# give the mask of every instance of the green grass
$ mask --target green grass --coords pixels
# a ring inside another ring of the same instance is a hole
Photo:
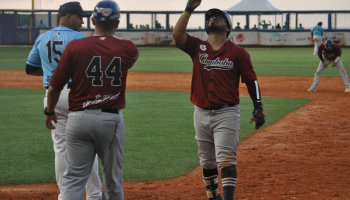
[[[126,107],[123,111],[126,125],[126,142],[124,162],[124,181],[140,181],[170,179],[186,174],[199,164],[197,156],[197,145],[194,137],[193,118],[194,107],[189,98],[189,93],[185,92],[165,91],[141,91],[129,90],[126,94]],[[0,89],[0,143],[0,185],[8,185],[42,183],[55,183],[54,168],[54,156],[50,131],[44,126],[43,103],[45,90],[25,89]],[[309,102],[307,99],[265,98],[263,100],[267,122],[264,127],[276,121],[290,112]],[[254,125],[248,123],[252,110],[252,103],[249,97],[242,97],[240,105],[241,109],[241,141],[255,132]]]
[[[246,48],[249,53],[250,53],[253,65],[257,74],[260,75],[280,75],[303,76],[313,76],[319,64],[319,57],[313,55],[313,48],[302,49],[304,48],[289,49],[285,48],[280,49],[276,48]],[[139,58],[130,71],[145,72],[179,72],[192,73],[192,63],[190,57],[186,54],[178,49],[174,48],[145,48],[139,47],[140,54]],[[31,47],[0,47],[0,69],[24,69],[26,60],[30,51]],[[342,60],[348,73],[350,73],[350,55],[350,49],[343,47]],[[330,67],[324,71],[322,76],[340,76],[339,71],[335,68]]]

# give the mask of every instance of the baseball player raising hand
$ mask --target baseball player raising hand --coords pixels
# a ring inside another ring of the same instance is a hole
[[[191,14],[200,4],[202,0],[189,0],[186,9],[180,17],[173,31],[173,36],[176,42],[177,47],[186,53],[192,58],[193,64],[193,72],[191,90],[191,102],[195,104],[194,119],[194,125],[196,132],[196,138],[198,146],[198,154],[200,159],[200,163],[203,168],[203,179],[207,194],[208,199],[222,199],[218,189],[218,174],[217,165],[221,168],[224,197],[225,200],[233,200],[237,176],[236,167],[237,163],[236,158],[236,149],[239,142],[240,120],[239,95],[239,80],[246,84],[251,98],[254,104],[253,117],[256,129],[259,129],[265,122],[259,86],[256,75],[253,68],[250,57],[246,50],[237,46],[227,39],[232,29],[232,24],[229,14],[218,9],[210,9],[205,14],[205,18],[206,22],[205,27],[209,36],[206,41],[193,37],[186,33],[186,28]]]

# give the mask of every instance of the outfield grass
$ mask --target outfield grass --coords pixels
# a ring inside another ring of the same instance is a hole
[[[253,65],[257,74],[260,75],[282,75],[305,76],[313,76],[318,66],[319,62],[318,56],[314,56],[312,48],[303,49],[273,48],[246,48],[249,53],[250,53]],[[175,48],[145,48],[139,47],[140,55],[138,60],[130,71],[145,72],[179,72],[192,73],[192,63],[190,57],[183,52]],[[26,60],[31,48],[29,47],[0,47],[0,69],[24,69]],[[350,72],[350,49],[344,48],[343,47],[342,60],[346,69],[349,74]],[[340,76],[337,69],[329,67],[328,69],[324,70],[322,76]]]
[[[171,179],[186,174],[199,164],[197,156],[197,145],[194,137],[193,118],[194,107],[189,98],[189,93],[185,92],[165,91],[146,91],[128,90],[126,94],[126,107],[123,111],[126,125],[126,142],[124,164],[124,181],[141,181]],[[44,90],[34,89],[0,89],[0,140],[0,185],[32,184],[37,183],[55,183],[54,168],[54,156],[50,131],[44,126],[43,104]],[[264,98],[264,106],[267,121],[264,127],[276,121],[290,112],[309,102],[307,99]],[[252,103],[249,97],[242,97],[240,105],[241,109],[241,141],[255,132],[254,125],[248,123],[252,110]]]

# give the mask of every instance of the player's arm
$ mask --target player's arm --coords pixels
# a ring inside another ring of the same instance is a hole
[[[37,67],[30,65],[27,63],[26,64],[26,68],[25,66],[27,76],[28,75],[39,76],[43,76],[43,71],[41,67]]]
[[[255,107],[261,107],[262,109],[261,96],[259,85],[257,81],[258,80],[254,80],[254,81],[247,82],[246,85],[250,96],[253,102],[254,106]]]
[[[255,122],[255,129],[260,129],[258,128],[262,127],[265,122],[265,116],[263,110],[263,106],[261,100],[261,95],[259,85],[257,81],[258,80],[252,80],[254,81],[247,82],[246,85],[250,96],[252,100],[254,105],[254,109],[252,113],[252,116],[250,122],[251,124],[254,120]]]
[[[311,30],[311,41],[314,41],[313,36],[314,26]]]
[[[173,37],[176,43],[177,47],[181,48],[185,45],[187,37],[186,30],[186,28],[188,24],[189,19],[193,11],[200,5],[201,1],[202,0],[188,0],[185,11],[182,14],[176,24],[173,31]]]
[[[324,67],[325,67],[326,69],[328,64],[324,61],[322,53],[322,49],[323,50],[325,49],[322,47],[325,47],[321,45],[323,45],[322,43],[318,49],[318,54],[319,58],[321,61]]]
[[[336,54],[337,56],[333,62],[332,65],[334,68],[336,66],[339,60],[342,53],[342,51],[340,47],[339,46],[335,46],[335,44],[333,48],[337,49],[336,50]]]
[[[47,94],[47,107],[46,107],[44,112],[46,116],[45,119],[45,123],[47,128],[50,129],[55,129],[55,128],[52,123],[52,121],[57,122],[57,116],[56,116],[54,111],[60,96],[61,91],[66,83],[68,82],[71,77],[72,72],[72,68],[70,60],[71,60],[70,54],[71,52],[71,44],[73,43],[69,43],[66,47],[63,53],[55,71],[51,79],[49,88]]]
[[[44,111],[45,116],[46,114],[45,121],[46,127],[49,129],[55,129],[55,128],[52,123],[53,120],[56,124],[57,122],[57,117],[55,114],[55,108],[59,99],[61,91],[62,90],[57,90],[50,85],[48,90],[47,97],[47,106]]]
[[[27,75],[42,76],[43,74],[43,72],[41,64],[41,60],[38,48],[38,44],[41,42],[41,38],[42,36],[40,35],[35,42],[34,46],[33,47],[28,56],[26,63],[25,70],[26,68],[26,73]]]

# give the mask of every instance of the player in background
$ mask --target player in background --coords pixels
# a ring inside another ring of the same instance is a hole
[[[192,12],[200,5],[201,0],[188,0],[187,7],[180,17],[173,31],[173,36],[176,42],[176,46],[191,57],[193,62],[193,70],[191,90],[191,102],[195,104],[194,119],[194,123],[200,163],[203,169],[203,180],[207,193],[207,197],[211,200],[218,199],[222,199],[218,187],[218,172],[217,165],[221,169],[224,198],[226,200],[233,200],[237,176],[236,167],[237,163],[236,156],[236,149],[239,142],[240,120],[239,95],[239,84],[240,78],[247,87],[254,106],[253,115],[253,120],[255,120],[255,128],[258,129],[265,123],[265,119],[259,86],[250,57],[246,50],[236,45],[227,39],[232,29],[232,23],[229,15],[224,11],[217,9],[210,9],[205,14],[206,23],[205,28],[209,36],[206,41],[193,37],[186,33],[186,28]]]
[[[336,67],[339,71],[345,85],[345,92],[350,92],[350,82],[348,78],[348,76],[341,59],[340,57],[342,53],[342,52],[341,48],[330,39],[329,39],[325,41],[325,43],[320,45],[318,51],[318,55],[320,59],[320,63],[319,64],[316,72],[314,78],[313,84],[307,91],[311,92],[316,91],[322,73],[325,68],[331,63],[332,63],[332,67]]]
[[[33,47],[28,57],[26,64],[26,72],[28,75],[43,76],[43,80],[44,88],[48,89],[50,82],[61,56],[64,51],[66,46],[70,41],[85,37],[79,31],[83,23],[83,17],[90,17],[91,14],[83,10],[79,2],[69,2],[62,5],[59,9],[60,19],[59,26],[48,31],[37,38]],[[57,118],[56,128],[51,131],[55,156],[55,167],[56,181],[60,191],[58,199],[62,199],[62,176],[67,167],[67,164],[65,159],[66,151],[66,141],[65,137],[66,133],[66,127],[68,115],[68,94],[72,84],[68,79],[63,89],[55,111]],[[86,199],[91,200],[97,200],[101,199],[101,182],[98,173],[98,160],[96,156],[93,168],[88,182],[86,185]],[[44,101],[44,108],[47,108],[47,89]]]
[[[120,200],[124,199],[124,193],[122,173],[122,164],[124,152],[125,132],[124,118],[121,111],[125,106],[125,96],[127,73],[136,61],[139,55],[138,49],[131,41],[118,39],[113,36],[119,24],[120,10],[116,2],[109,0],[97,2],[93,12],[92,22],[95,26],[94,36],[72,41],[67,45],[50,83],[48,94],[46,116],[45,121],[47,128],[53,129],[55,124],[51,122],[56,120],[55,107],[65,83],[71,78],[73,84],[69,94],[69,108],[70,112],[68,116],[66,136],[67,151],[66,156],[68,166],[63,176],[62,195],[63,200],[78,200],[84,197],[84,188],[93,165],[96,153],[101,161],[103,172],[103,181],[102,200],[113,199]]]
[[[322,38],[324,31],[322,27],[322,22],[319,22],[318,24],[311,29],[311,37],[314,43],[314,55],[318,55],[318,49],[320,44],[322,44]]]

